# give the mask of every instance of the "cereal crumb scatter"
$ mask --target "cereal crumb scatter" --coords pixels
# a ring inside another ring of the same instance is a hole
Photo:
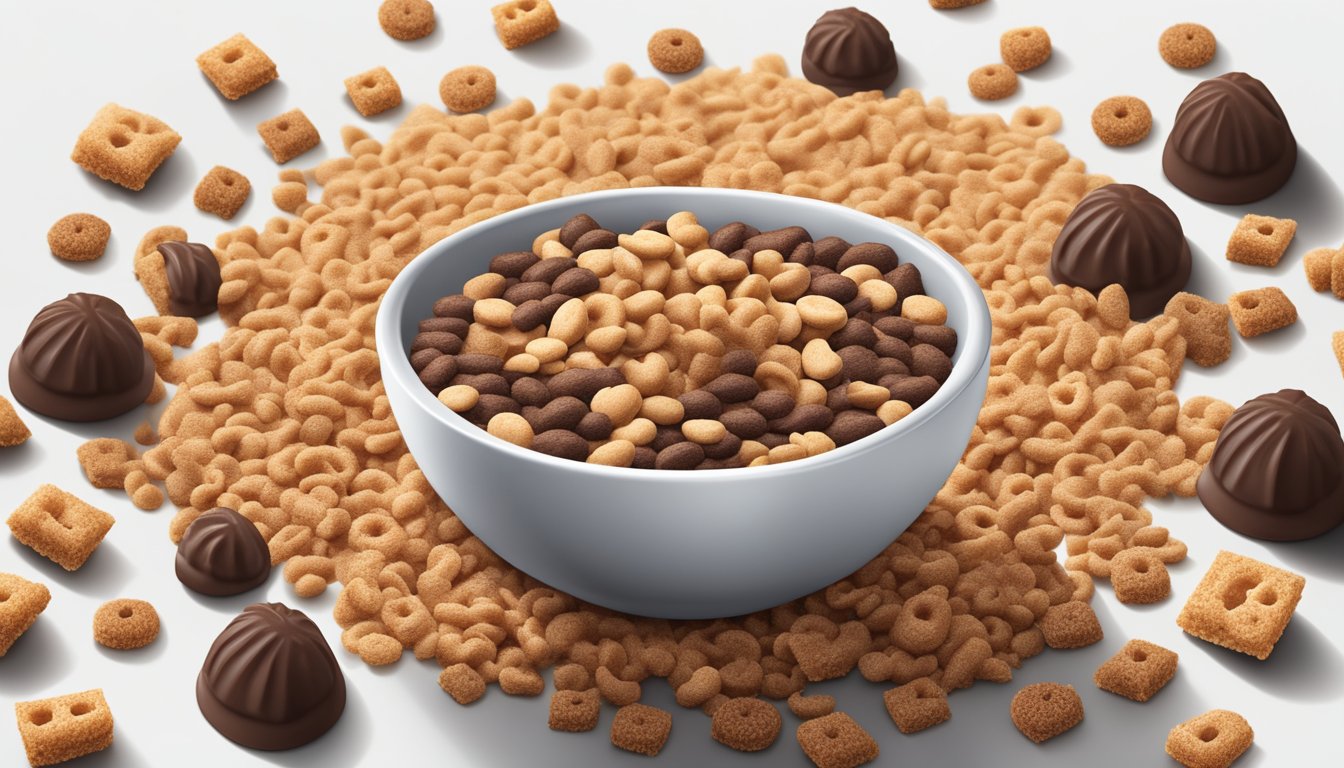
[[[1264,660],[1270,655],[1295,611],[1305,585],[1305,579],[1300,575],[1224,550],[1219,553],[1179,614],[1177,623],[1186,633],[1203,640]]]
[[[1176,68],[1196,68],[1207,64],[1214,58],[1216,51],[1216,40],[1213,34],[1207,27],[1192,23],[1182,23],[1170,27],[1163,32],[1159,39],[1159,51],[1164,61]]]
[[[1072,649],[1091,645],[1103,639],[1103,632],[1096,615],[1090,604],[1081,600],[1074,600],[1052,606],[1046,610],[1040,624],[1045,643],[1050,647],[1056,649]]]
[[[31,437],[31,431],[18,414],[11,401],[0,394],[0,447],[13,447],[23,444]]]
[[[446,107],[454,112],[463,113],[475,112],[492,105],[496,98],[496,79],[494,73],[486,67],[474,65],[468,65],[453,70],[444,75],[439,86],[440,97]]]
[[[1052,50],[1052,43],[1047,31],[1043,27],[1032,26],[1010,29],[1002,34],[1000,40],[1000,50],[1003,61],[1013,70],[1020,73],[1043,65],[1050,57]]]
[[[1147,702],[1171,680],[1177,669],[1178,655],[1174,652],[1152,643],[1138,639],[1130,639],[1123,648],[1099,667],[1094,674],[1094,683],[1100,688],[1138,702]]]
[[[294,109],[258,124],[258,132],[276,162],[282,164],[316,147],[320,142],[320,137],[316,128],[301,110]]]
[[[611,729],[611,741],[614,746],[624,750],[652,757],[659,753],[669,737],[672,725],[671,714],[661,709],[644,704],[634,703],[619,708],[613,718]]]
[[[1239,222],[1229,240],[1225,254],[1229,261],[1250,265],[1269,267],[1277,266],[1294,236],[1297,226],[1296,220],[1247,214]]]
[[[4,656],[18,638],[28,630],[47,606],[50,600],[50,592],[45,585],[30,581],[14,574],[0,572],[0,657]]]
[[[852,768],[874,761],[879,756],[879,746],[872,736],[847,714],[843,712],[834,712],[828,715],[802,722],[797,729],[797,739],[807,757],[819,768]]]
[[[560,25],[559,20],[551,3],[547,0],[509,0],[491,8],[497,34],[506,48],[511,50],[537,41],[557,31]]]
[[[344,82],[350,100],[360,114],[366,117],[373,116],[398,106],[402,103],[402,93],[399,85],[388,69],[381,66],[348,78]]]
[[[52,254],[63,260],[79,262],[95,260],[103,255],[111,235],[110,225],[104,220],[92,214],[84,213],[73,213],[62,217],[53,224],[47,234],[47,241]]]
[[[704,50],[698,37],[686,29],[669,28],[656,31],[648,42],[647,53],[651,64],[661,72],[676,74],[689,72],[702,64],[704,56]]]
[[[159,614],[149,602],[132,599],[116,599],[104,603],[95,613],[93,623],[94,640],[101,645],[115,650],[128,650],[141,648],[150,644],[157,638],[160,628]]]
[[[38,700],[15,703],[15,712],[21,737],[31,766],[47,766],[65,762],[106,749],[112,745],[114,724],[112,715],[100,688],[87,691]]]
[[[384,0],[379,8],[378,15],[379,23],[385,33],[397,40],[406,41],[417,40],[428,36],[434,31],[436,22],[433,5],[427,0]]]
[[[1143,140],[1150,133],[1152,126],[1152,117],[1150,109],[1143,100],[1132,96],[1117,96],[1103,100],[1093,111],[1091,121],[1094,132],[1104,144],[1115,147],[1128,146]]]
[[[1254,732],[1247,720],[1238,713],[1227,710],[1215,709],[1181,723],[1171,730],[1166,741],[1166,753],[1187,768],[1228,768],[1250,747],[1254,739]]]
[[[182,137],[155,117],[109,103],[100,109],[79,136],[71,155],[73,161],[90,173],[134,191],[142,190],[154,171],[174,152]]]
[[[1018,88],[1018,76],[1007,64],[990,64],[974,69],[968,78],[968,84],[971,94],[976,98],[983,100],[997,100],[1006,98],[1014,94]]]
[[[927,677],[914,680],[906,684],[889,690],[884,693],[884,700],[888,714],[901,732],[906,734],[918,732],[946,721],[951,717],[946,691],[939,685]]]
[[[1081,699],[1073,686],[1050,682],[1043,682],[1025,686],[1013,697],[1010,707],[1011,719],[1020,732],[1036,743],[1042,743],[1071,729],[1084,720],[1084,711]]]
[[[193,200],[196,207],[204,212],[211,213],[225,220],[230,220],[241,208],[250,194],[251,184],[247,177],[235,170],[217,164],[204,176],[195,189]]]
[[[711,732],[715,740],[735,750],[746,752],[756,752],[766,749],[776,741],[782,727],[782,717],[774,705],[755,697],[730,698],[716,709],[712,715]]]
[[[1298,320],[1298,314],[1295,306],[1282,290],[1276,286],[1234,293],[1230,298],[1228,304],[1233,323],[1239,334],[1245,338],[1251,338],[1290,326]]]
[[[115,522],[111,515],[90,505],[53,485],[43,484],[10,515],[7,522],[14,537],[20,542],[69,571],[80,568],[97,547]]]
[[[226,99],[236,100],[255,91],[279,77],[277,67],[268,55],[242,34],[237,34],[197,56],[197,62],[200,69]]]
[[[1230,311],[1227,306],[1188,292],[1181,292],[1174,295],[1165,307],[1164,314],[1177,320],[1181,334],[1185,338],[1188,358],[1203,367],[1215,366],[1227,360],[1231,353]]]

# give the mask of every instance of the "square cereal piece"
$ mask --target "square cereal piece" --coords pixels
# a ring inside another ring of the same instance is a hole
[[[166,124],[152,116],[109,103],[100,109],[89,124],[80,134],[71,155],[71,160],[94,175],[135,191],[141,190],[154,172],[174,151],[182,138]]]
[[[1075,600],[1052,606],[1046,612],[1039,623],[1046,644],[1052,649],[1070,649],[1088,646],[1103,639],[1103,632],[1095,613],[1088,602]]]
[[[1313,290],[1319,292],[1331,289],[1332,271],[1332,263],[1335,255],[1341,251],[1329,248],[1317,248],[1306,253],[1303,259],[1304,268],[1308,282]]]
[[[1292,616],[1305,586],[1305,578],[1299,575],[1226,550],[1220,551],[1178,616],[1177,623],[1186,633],[1206,641],[1264,660],[1269,656]]]
[[[44,585],[27,580],[14,574],[0,573],[0,657],[4,656],[15,641],[29,629],[50,601],[50,592]]]
[[[1171,595],[1170,573],[1154,549],[1147,547],[1134,547],[1116,554],[1112,559],[1110,578],[1117,600],[1124,604],[1150,604],[1162,601]]]
[[[1094,674],[1094,682],[1100,689],[1117,694],[1138,702],[1147,702],[1171,680],[1177,669],[1178,655],[1174,652],[1152,643],[1138,639],[1130,639],[1123,648],[1099,667]]]
[[[1289,326],[1297,321],[1297,310],[1283,291],[1275,286],[1232,294],[1228,304],[1233,323],[1244,338],[1251,338]]]
[[[282,164],[316,147],[320,142],[320,137],[316,128],[301,110],[294,109],[258,124],[258,132],[273,156],[275,162]]]
[[[593,730],[598,722],[600,711],[600,702],[598,690],[594,688],[581,691],[556,690],[551,699],[548,725],[552,730],[570,732],[585,732]]]
[[[844,712],[835,712],[825,716],[805,721],[798,726],[796,737],[807,757],[819,768],[851,768],[868,763],[879,756],[879,746],[868,732]]]
[[[1176,319],[1182,335],[1187,341],[1187,356],[1196,363],[1204,367],[1215,366],[1227,360],[1231,352],[1230,312],[1227,306],[1192,293],[1178,292],[1167,304],[1163,313]]]
[[[1278,264],[1294,236],[1297,225],[1296,220],[1246,214],[1237,225],[1227,245],[1226,257],[1229,261],[1256,266],[1274,267]]]
[[[386,67],[377,67],[346,79],[344,83],[351,101],[359,113],[366,117],[375,115],[396,107],[402,103],[402,93],[398,83]]]
[[[1341,374],[1344,374],[1344,331],[1337,331],[1332,334],[1332,345],[1335,356],[1340,366]]]
[[[194,192],[194,203],[197,208],[205,212],[214,214],[225,220],[231,219],[243,205],[250,194],[251,186],[250,181],[241,173],[232,169],[216,165],[201,179]]]
[[[242,33],[233,36],[199,55],[196,60],[200,69],[226,99],[236,100],[277,79],[278,73],[275,63]]]
[[[61,763],[108,748],[113,742],[113,718],[100,688],[46,699],[15,703],[15,710],[19,731],[31,766],[46,766]]]
[[[1254,739],[1254,731],[1244,717],[1232,711],[1215,709],[1205,713],[1178,725],[1170,731],[1166,743],[1166,753],[1175,760],[1188,768],[1228,768],[1250,747]]]
[[[667,741],[672,725],[671,714],[657,707],[636,703],[620,707],[614,716],[611,729],[611,741],[614,746],[632,752],[652,757],[658,754]]]
[[[10,401],[0,394],[0,447],[13,447],[24,443],[31,435],[30,430],[22,420]]]
[[[43,484],[9,516],[8,524],[14,537],[27,546],[70,571],[77,570],[94,551],[115,522],[111,515],[88,504],[53,485]]]
[[[918,732],[948,720],[951,715],[946,692],[929,678],[919,678],[911,682],[886,691],[883,698],[888,714],[901,732],[905,734]]]
[[[507,49],[513,49],[529,44],[555,32],[559,29],[559,20],[549,0],[511,0],[491,8],[498,36]]]

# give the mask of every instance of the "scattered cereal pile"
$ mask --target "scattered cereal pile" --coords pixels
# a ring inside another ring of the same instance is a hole
[[[537,670],[561,664],[565,690],[600,689],[603,697],[627,706],[649,676],[668,678],[683,704],[714,710],[729,698],[756,695],[785,699],[811,681],[845,676],[857,666],[868,680],[906,683],[925,676],[949,691],[983,678],[1003,682],[1045,643],[1037,623],[1051,606],[1087,598],[1118,552],[1140,546],[1167,563],[1185,554],[1141,505],[1146,496],[1193,495],[1195,480],[1231,407],[1204,397],[1180,406],[1172,389],[1186,352],[1174,317],[1132,324],[1124,291],[1110,289],[1097,298],[1083,290],[1054,286],[1043,276],[1051,245],[1067,214],[1086,192],[1105,183],[1049,136],[1061,123],[1053,109],[1020,109],[1008,124],[995,115],[955,115],[910,89],[889,100],[870,92],[844,98],[786,74],[782,59],[770,55],[747,71],[713,69],[674,87],[616,64],[601,89],[559,85],[542,112],[523,98],[489,113],[452,116],[420,106],[384,145],[353,128],[342,133],[350,155],[317,167],[322,201],[295,203],[300,218],[273,218],[260,233],[248,226],[218,238],[225,260],[219,307],[229,327],[221,341],[161,370],[180,387],[157,425],[162,442],[128,465],[161,482],[180,511],[170,527],[175,540],[204,509],[232,506],[257,524],[299,594],[312,596],[337,579],[345,586],[334,610],[347,648],[376,664],[396,660],[406,647],[445,666],[444,688],[469,701],[496,680],[506,692],[535,695],[544,689]],[[842,202],[920,231],[962,260],[984,288],[995,318],[989,396],[964,459],[925,514],[874,560],[838,584],[767,612],[715,622],[665,622],[615,615],[544,587],[498,559],[435,497],[402,441],[384,394],[371,334],[377,302],[398,270],[424,247],[470,224],[525,204],[583,191],[657,184],[747,187]],[[1071,575],[1053,551],[1067,535]]]

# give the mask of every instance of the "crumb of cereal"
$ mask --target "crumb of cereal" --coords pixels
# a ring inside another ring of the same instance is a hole
[[[444,75],[439,86],[440,97],[446,107],[454,112],[463,113],[474,112],[490,106],[496,99],[496,78],[491,70],[483,66],[467,65],[453,70]]]
[[[199,68],[226,99],[236,100],[255,91],[278,78],[277,67],[268,55],[242,34],[236,34],[199,55],[197,61]]]
[[[704,57],[704,50],[698,37],[686,29],[668,28],[655,32],[648,42],[647,53],[651,64],[661,72],[676,74],[685,73],[701,65]]]
[[[63,260],[79,262],[95,260],[103,255],[111,235],[110,225],[102,219],[92,214],[84,213],[73,213],[60,218],[52,225],[47,234],[47,241],[52,254]]]
[[[1226,257],[1229,261],[1255,266],[1274,267],[1278,264],[1294,236],[1297,226],[1296,220],[1246,214],[1238,223],[1227,244]]]
[[[984,100],[997,100],[1009,97],[1017,91],[1018,85],[1018,76],[1007,64],[991,64],[974,69],[968,78],[968,84],[971,94],[976,98]]]
[[[71,155],[72,160],[90,173],[134,191],[142,190],[154,171],[174,152],[182,137],[164,123],[152,116],[109,103],[100,109],[79,136]]]
[[[937,10],[951,10],[973,6],[984,2],[986,0],[929,0],[930,6]]]
[[[250,194],[251,185],[247,177],[235,170],[222,166],[215,165],[201,180],[194,191],[193,202],[198,209],[215,215],[225,220],[230,220],[241,208]]]
[[[1129,96],[1117,96],[1102,100],[1094,110],[1091,117],[1092,128],[1099,139],[1106,145],[1116,147],[1127,146],[1137,143],[1148,136],[1152,127],[1152,115],[1146,103],[1137,97]]]

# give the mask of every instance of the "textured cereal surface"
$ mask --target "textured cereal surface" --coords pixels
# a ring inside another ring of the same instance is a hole
[[[1277,265],[1286,251],[1296,231],[1297,225],[1296,220],[1250,214],[1246,214],[1238,223],[1227,244],[1226,257],[1229,261],[1256,266],[1273,267]]]
[[[1253,729],[1243,716],[1230,710],[1215,709],[1181,723],[1171,730],[1166,741],[1166,753],[1187,768],[1228,768],[1250,747],[1254,739]]]
[[[193,202],[198,209],[215,215],[225,220],[230,220],[241,208],[250,194],[251,184],[247,177],[235,170],[217,164],[201,180],[194,191]]]
[[[20,636],[29,629],[49,602],[51,594],[45,585],[30,581],[18,575],[0,572],[0,657],[4,656]]]
[[[1099,688],[1139,702],[1147,702],[1171,680],[1177,669],[1178,655],[1174,652],[1150,642],[1138,639],[1130,639],[1123,648],[1099,667],[1094,674],[1094,682]]]
[[[10,515],[7,522],[13,536],[20,542],[69,571],[80,568],[97,547],[116,520],[111,515],[90,505],[67,492],[49,484],[43,484]]]
[[[986,0],[929,0],[929,4],[932,8],[940,10],[948,10],[961,8],[978,5]]]
[[[1016,72],[1021,72],[1033,69],[1044,64],[1050,57],[1052,50],[1052,43],[1047,31],[1043,27],[1033,26],[1010,29],[1000,36],[1000,51],[1003,62]]]
[[[1344,299],[1344,247],[1335,252],[1331,259],[1331,268],[1330,287],[1332,292],[1337,298]]]
[[[1341,374],[1344,374],[1344,331],[1337,331],[1332,333],[1332,346],[1335,357],[1339,364],[1341,370]],[[0,423],[3,423],[3,419],[0,419]]]
[[[648,756],[656,756],[667,742],[672,726],[672,718],[670,713],[655,707],[636,703],[618,708],[613,718],[610,736],[613,745],[625,750]]]
[[[1018,78],[1016,72],[1006,64],[990,64],[974,69],[968,77],[968,86],[972,95],[977,99],[986,100],[997,100],[1006,98],[1016,92],[1018,87]]]
[[[583,690],[556,690],[551,699],[548,724],[552,730],[572,732],[584,732],[593,730],[598,724],[601,708],[601,702],[597,688]]]
[[[1057,649],[1069,649],[1083,647],[1099,642],[1103,637],[1103,632],[1096,615],[1089,603],[1077,600],[1053,606],[1047,610],[1039,625],[1048,646]]]
[[[52,254],[63,260],[80,262],[95,260],[103,255],[111,235],[110,225],[102,219],[92,214],[84,213],[72,213],[60,218],[48,229],[47,240]]]
[[[384,0],[379,7],[378,14],[379,23],[385,33],[397,40],[410,41],[424,38],[433,32],[436,25],[434,7],[428,0]]]
[[[1135,144],[1147,137],[1152,127],[1152,117],[1150,109],[1144,101],[1134,96],[1114,96],[1106,99],[1099,103],[1092,113],[1091,120],[1093,131],[1104,144],[1117,147]]]
[[[1268,658],[1292,617],[1306,583],[1303,576],[1224,550],[1219,552],[1178,616],[1177,623],[1189,635],[1263,660]]]
[[[119,650],[128,650],[141,648],[150,644],[158,637],[160,626],[159,616],[153,605],[146,601],[133,599],[115,599],[102,604],[94,614],[93,631],[95,641],[108,648]]]
[[[92,174],[134,191],[142,190],[154,171],[173,153],[182,138],[166,124],[152,116],[110,103],[100,109],[89,124],[79,135],[70,159]]]
[[[1116,555],[1113,559],[1110,577],[1117,600],[1124,604],[1150,604],[1164,600],[1171,595],[1171,583],[1169,573],[1161,558],[1139,546]]]
[[[1212,32],[1205,26],[1193,23],[1180,23],[1167,28],[1159,38],[1159,53],[1169,65],[1179,68],[1197,68],[1210,62],[1216,54],[1216,40]]]
[[[559,21],[555,11],[549,0],[510,0],[492,7],[491,11],[494,19],[497,34],[506,48],[511,50],[537,41],[559,30]]]
[[[31,767],[53,765],[107,749],[113,742],[113,717],[100,688],[39,700],[16,702],[14,706],[20,735]]]
[[[1295,306],[1281,289],[1276,287],[1268,287],[1235,293],[1230,298],[1228,304],[1233,324],[1242,337],[1251,338],[1290,326],[1298,320],[1298,314]]]
[[[766,749],[776,741],[782,728],[783,720],[777,708],[767,701],[754,697],[729,698],[712,713],[711,736],[717,741],[735,750],[746,752],[754,752]]]
[[[496,99],[496,78],[492,71],[486,67],[475,65],[468,65],[451,70],[441,79],[439,87],[440,98],[448,109],[458,113],[476,112],[491,105]]]
[[[1200,366],[1209,367],[1220,364],[1230,358],[1231,350],[1230,310],[1227,305],[1215,302],[1193,293],[1181,292],[1175,294],[1165,307],[1165,315],[1176,319],[1182,335],[1186,341],[1188,358]]]
[[[31,437],[31,432],[8,399],[0,394],[0,447],[13,447],[23,444]]]
[[[883,698],[888,714],[901,732],[906,734],[918,732],[947,721],[951,716],[946,691],[928,678],[920,678],[906,684],[886,691]]]
[[[1304,270],[1309,284],[1313,290],[1319,292],[1331,289],[1332,275],[1332,263],[1337,253],[1340,253],[1340,249],[1328,248],[1317,248],[1309,251],[1305,254],[1303,260]]]
[[[676,74],[687,72],[701,65],[704,58],[704,52],[701,42],[697,36],[685,29],[667,28],[655,32],[648,42],[647,52],[650,63],[659,71]]]
[[[871,762],[879,756],[879,746],[872,736],[847,714],[843,712],[835,712],[825,716],[805,721],[798,726],[796,737],[806,756],[819,768],[851,768]]]
[[[256,90],[278,78],[278,70],[273,60],[243,34],[237,34],[197,56],[198,66],[224,97],[230,100],[236,100]]]
[[[345,79],[344,83],[350,100],[360,114],[366,117],[376,115],[398,106],[402,103],[402,93],[398,83],[387,68],[380,66]]]
[[[320,137],[316,128],[301,110],[294,109],[258,124],[257,130],[276,162],[282,164],[316,147],[320,142]]]
[[[1055,737],[1073,728],[1084,720],[1084,708],[1080,697],[1072,686],[1050,682],[1043,682],[1025,686],[1014,697],[1010,706],[1011,719],[1021,733],[1038,744]]]

